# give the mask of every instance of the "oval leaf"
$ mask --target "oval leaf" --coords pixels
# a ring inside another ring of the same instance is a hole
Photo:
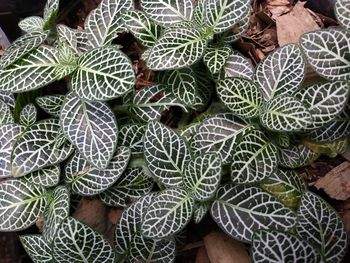
[[[29,174],[21,178],[22,179],[33,184],[42,186],[48,188],[55,186],[59,183],[61,170],[59,165],[54,165],[39,170]]]
[[[25,106],[21,111],[20,114],[20,123],[25,126],[29,127],[33,125],[35,123],[37,116],[37,110],[33,103],[32,105],[31,103],[26,105]]]
[[[293,169],[308,165],[310,163],[318,157],[319,155],[307,147],[302,144],[298,145],[293,145],[287,148],[280,148],[279,161],[279,165],[283,167],[291,168]]]
[[[25,18],[18,23],[18,25],[20,28],[22,30],[28,33],[35,32],[33,31],[38,31],[42,30],[44,25],[44,20],[40,17],[36,16],[33,16]]]
[[[52,261],[51,249],[49,245],[42,235],[23,235],[19,237],[23,247],[34,263],[51,263]]]
[[[49,96],[38,97],[36,98],[36,102],[41,109],[42,109],[49,114],[55,116],[55,117],[59,117],[60,113],[60,110],[65,98],[65,95],[47,95]]]
[[[205,51],[203,58],[204,63],[208,68],[211,73],[214,74],[218,73],[225,64],[230,55],[231,51],[232,50],[230,46],[223,46],[219,47],[208,47]]]
[[[334,7],[336,16],[339,23],[348,30],[350,31],[350,2],[347,0],[337,0]]]

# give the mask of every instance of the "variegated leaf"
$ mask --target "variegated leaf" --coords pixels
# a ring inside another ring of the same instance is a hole
[[[123,126],[122,126],[119,132],[118,141],[119,139],[119,145],[124,146],[130,148],[131,153],[134,154],[139,154],[143,153],[143,140],[146,129],[146,125],[134,124],[127,124]]]
[[[231,28],[245,17],[250,11],[250,0],[207,0],[206,2],[205,15],[205,19],[206,25],[212,28],[215,33],[220,33],[225,31]]]
[[[177,69],[189,66],[193,64],[199,60],[203,55],[207,44],[207,40],[202,37],[201,33],[198,29],[194,28],[176,28],[166,32],[156,43],[152,48],[149,56],[147,61],[147,65],[149,69],[154,70],[162,70]]]
[[[1,100],[6,103],[9,107],[14,108],[15,106],[15,98],[13,93],[2,91],[0,89],[0,100]]]
[[[260,230],[254,233],[252,244],[252,251],[253,253],[252,258],[254,262],[258,263],[269,262],[273,263],[282,262],[316,263],[323,262],[322,258],[318,251],[316,250],[309,244],[304,240],[297,236],[290,233],[271,230]]]
[[[128,91],[133,88],[135,81],[135,77],[130,60],[118,48],[111,46],[107,47],[103,47],[91,50],[81,56],[78,61],[78,69],[72,76],[71,82],[72,90],[80,97],[89,100],[109,100],[123,95]]]
[[[169,236],[178,232],[182,230],[190,220],[192,216],[194,205],[194,201],[191,196],[188,195],[187,191],[179,188],[174,189],[168,189],[161,192],[155,197],[145,213],[141,228],[143,236],[151,238],[161,238]]]
[[[222,164],[220,156],[216,154],[204,154],[190,160],[186,167],[183,180],[184,184],[188,191],[195,201],[206,201],[212,198],[215,194],[220,182],[222,169]]]
[[[102,170],[93,167],[77,152],[73,157],[67,164],[65,170],[66,177],[66,181],[70,186],[73,192],[85,196],[89,196],[98,194],[102,192],[114,184],[123,173],[126,168],[129,161],[130,155],[130,149],[122,146],[117,149],[116,153],[113,158],[110,162],[107,167]]]
[[[12,175],[16,177],[23,176],[40,169],[49,166],[59,163],[66,159],[73,152],[73,146],[68,143],[64,143],[61,145],[58,143],[63,137],[61,129],[58,120],[54,119],[47,119],[33,125],[17,140],[16,145],[12,153]]]
[[[251,12],[246,12],[243,18],[236,24],[233,27],[226,31],[220,34],[220,40],[227,44],[229,44],[235,42],[241,38],[248,29],[250,24]]]
[[[234,114],[247,118],[251,118],[255,117],[259,115],[260,108],[264,101],[263,96],[258,86],[253,82],[249,80],[240,78],[227,78],[222,80],[217,83],[217,92],[219,97],[223,102]]]
[[[262,180],[268,177],[276,170],[278,163],[278,151],[275,145],[271,143],[264,133],[258,130],[254,130],[249,132],[240,140],[235,148],[232,160],[233,160],[231,167],[231,178],[233,182],[239,184],[254,183]]]
[[[194,8],[192,20],[200,26],[204,26],[205,11],[206,5],[206,0],[199,0],[195,2],[195,6]]]
[[[20,115],[20,123],[25,126],[29,127],[33,125],[36,121],[37,115],[37,110],[35,106],[35,105],[30,103],[30,104],[25,105],[25,107],[21,110]]]
[[[146,176],[143,171],[139,166],[135,168],[128,168],[124,173],[122,177],[112,186],[105,191],[100,194],[100,197],[103,202],[109,206],[120,207],[126,207],[128,203],[141,197],[151,192],[153,187],[154,183],[152,178]]]
[[[47,167],[44,168],[29,174],[21,178],[22,179],[30,183],[48,188],[55,186],[59,183],[60,176],[61,172],[60,166],[58,165],[55,165]]]
[[[203,57],[203,61],[204,63],[208,68],[211,73],[214,74],[218,73],[224,66],[232,51],[231,47],[227,45],[228,46],[209,47],[206,49]]]
[[[292,95],[301,85],[305,77],[306,65],[300,48],[295,44],[289,44],[278,49],[266,57],[257,67],[255,73],[255,80],[261,87],[264,92],[264,97],[268,100],[280,95]]]
[[[293,145],[289,147],[284,149],[280,148],[279,161],[279,165],[283,167],[292,168],[292,169],[297,168],[308,165],[309,164],[314,160],[318,158],[319,154],[318,154],[314,152],[310,149],[302,144],[298,144],[300,145]]]
[[[65,97],[65,95],[47,95],[49,96],[38,97],[36,98],[36,102],[41,109],[42,109],[49,114],[55,116],[55,117],[59,117],[61,108],[63,104]]]
[[[302,176],[297,174],[294,170],[286,170],[286,171],[278,169],[267,178],[260,183],[260,186],[266,191],[270,193],[274,196],[285,205],[289,207],[294,208],[298,207],[300,200],[302,195],[306,189],[305,183]]]
[[[30,184],[30,183],[18,180],[8,180],[0,183],[0,231],[19,231],[25,229],[34,224],[37,219],[42,215],[47,204],[46,190],[43,187]]]
[[[209,202],[195,202],[194,210],[193,215],[193,219],[195,223],[195,224],[199,224],[205,216],[209,210],[210,208],[211,203]]]
[[[341,218],[333,208],[318,196],[311,192],[307,192],[302,196],[297,218],[298,222],[296,226],[296,233],[319,250],[324,257],[326,262],[341,262],[346,252],[346,248],[348,243],[346,230]]]
[[[211,215],[218,225],[227,233],[234,238],[244,242],[251,242],[254,231],[261,229],[268,229],[287,230],[292,228],[296,222],[296,215],[291,209],[287,208],[270,194],[265,192],[259,188],[253,186],[237,185],[227,184],[219,188],[216,199],[211,207]]]
[[[334,7],[335,8],[335,12],[338,22],[345,28],[350,31],[350,2],[347,0],[337,0]]]
[[[134,8],[134,4],[132,0],[102,0],[98,7],[91,12],[86,19],[84,28],[88,34],[89,40],[91,44],[94,48],[112,44],[112,40],[116,38],[118,33],[126,31],[123,22],[121,14],[125,11],[131,10]]]
[[[195,123],[193,123],[187,126],[185,126],[185,128],[180,130],[179,132],[180,136],[182,136],[187,142],[191,142],[191,141],[193,137],[196,133],[201,123],[199,122]]]
[[[18,25],[20,28],[22,30],[28,33],[32,33],[31,32],[43,30],[44,22],[44,21],[41,17],[35,16],[32,16],[25,18],[18,23]]]
[[[122,19],[125,26],[134,36],[140,43],[146,47],[152,47],[159,38],[162,32],[162,28],[153,21],[148,17],[141,11],[135,10],[130,10],[122,14]]]
[[[76,33],[77,31],[68,27],[69,26],[61,25],[61,24],[57,26],[58,40],[58,41],[60,44],[65,43],[69,45],[69,47],[73,49],[76,53],[80,53],[80,51],[78,48],[78,43]]]
[[[232,54],[227,58],[226,63],[222,69],[220,74],[222,74],[224,78],[236,77],[248,79],[252,79],[253,77],[253,66],[250,60],[245,57],[235,50]]]
[[[198,155],[208,153],[215,153],[219,154],[224,164],[230,163],[232,159],[234,146],[238,136],[239,138],[250,126],[246,122],[229,113],[225,114],[219,114],[215,116],[210,117],[203,122],[198,128],[197,133],[193,137],[191,143],[191,147],[194,153],[194,154]]]
[[[290,96],[281,95],[281,96],[276,97],[271,100],[263,105],[261,114],[260,115],[260,120],[263,125],[270,130],[275,131],[282,131],[286,132],[299,131],[311,125],[313,121],[312,116],[310,112],[305,106],[302,102],[294,97]]]
[[[47,242],[43,237],[44,236],[40,235],[36,234],[37,235],[23,235],[19,237],[23,247],[34,263],[51,263],[52,261],[51,248]]]
[[[15,122],[14,121],[13,115],[9,106],[4,102],[0,99],[0,125],[6,124],[10,124]]]
[[[50,243],[52,242],[59,227],[61,223],[65,218],[69,216],[70,206],[70,194],[68,189],[64,186],[57,186],[51,194],[49,203],[44,213],[43,237]]]
[[[350,52],[350,32],[344,29],[338,28],[327,28],[329,29],[304,34],[301,38],[301,44],[304,52],[309,62],[314,68],[318,74],[329,80],[339,80],[350,81],[350,60],[349,56]]]
[[[45,23],[49,23],[56,19],[59,7],[59,0],[47,0],[44,10],[43,19],[44,17]]]
[[[66,96],[66,99],[62,107],[60,118],[62,129],[66,135],[88,162],[100,169],[106,168],[114,153],[117,143],[117,136],[118,130],[115,118],[112,112],[106,104],[102,102],[92,102],[84,101],[76,96],[73,92]]]
[[[192,18],[194,6],[192,0],[141,0],[141,7],[144,12],[153,20],[157,23],[164,26],[169,26],[178,22],[189,20],[193,19]]]
[[[148,168],[155,177],[158,180],[166,186],[173,187],[181,185],[183,178],[183,174],[187,165],[191,158],[189,150],[187,145],[183,138],[181,137],[175,132],[161,123],[153,121],[149,123],[144,138],[144,155]]]
[[[67,217],[62,223],[58,229],[54,239],[52,248],[54,260],[57,262],[66,263],[78,262],[113,263],[115,259],[115,254],[112,246],[104,239],[102,235],[96,232],[88,226],[71,217]]]

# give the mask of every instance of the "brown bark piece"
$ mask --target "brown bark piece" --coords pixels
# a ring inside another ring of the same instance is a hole
[[[197,252],[195,263],[211,263],[207,254],[205,247],[200,247]]]
[[[277,18],[276,22],[278,41],[279,45],[281,46],[292,43],[298,43],[301,35],[307,32],[314,31],[320,29],[318,25],[314,20],[312,16],[304,6],[304,3],[300,2],[295,5],[292,11],[284,15]]]
[[[206,249],[207,253],[211,263],[250,263],[251,261],[250,257],[246,248],[244,244],[231,238],[225,234],[221,232],[212,232],[204,237],[204,242]]]
[[[350,198],[350,162],[346,161],[333,169],[323,177],[318,180],[314,185],[318,189],[322,189],[332,198],[338,200],[345,200]]]

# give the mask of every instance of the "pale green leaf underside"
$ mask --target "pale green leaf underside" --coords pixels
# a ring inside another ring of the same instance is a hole
[[[20,114],[20,123],[25,126],[29,127],[35,123],[37,116],[37,110],[34,104],[31,103],[26,105],[25,106],[21,111]]]
[[[51,263],[52,261],[51,249],[49,245],[42,235],[35,234],[37,235],[23,235],[19,237],[23,247],[34,263]]]
[[[298,168],[306,165],[310,163],[318,157],[318,154],[314,152],[311,149],[301,144],[299,145],[293,145],[287,148],[282,149],[281,147],[280,151],[279,158],[279,163],[282,167],[293,168]]]
[[[29,174],[21,178],[22,179],[36,185],[39,185],[48,188],[55,186],[59,183],[60,176],[61,172],[60,166],[58,165],[54,165],[52,166],[46,167],[44,168]]]
[[[350,2],[347,0],[337,0],[335,4],[335,12],[338,22],[344,27],[348,30],[350,30]]]
[[[36,102],[41,109],[42,109],[49,114],[55,116],[55,117],[59,117],[62,104],[63,104],[65,97],[65,95],[47,95],[49,96],[38,97],[36,98]]]
[[[33,16],[25,18],[18,23],[18,25],[20,28],[22,30],[28,33],[30,33],[34,31],[38,31],[42,30],[44,25],[44,20],[40,17],[36,16]]]

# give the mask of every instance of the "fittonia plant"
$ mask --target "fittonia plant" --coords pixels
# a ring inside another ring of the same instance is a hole
[[[311,146],[313,141],[330,143],[338,150],[347,143],[344,137],[349,134],[348,99],[350,74],[349,49],[349,1],[338,1],[336,8],[339,21],[344,27],[306,34],[302,38],[302,49],[293,44],[282,47],[268,56],[255,69],[249,61],[229,45],[242,35],[249,22],[250,1],[206,0],[141,0],[141,10],[135,10],[133,0],[104,0],[86,18],[83,32],[56,23],[59,2],[48,0],[43,17],[29,17],[20,22],[21,29],[27,33],[12,44],[0,59],[0,178],[0,231],[18,231],[30,227],[42,216],[45,225],[41,234],[21,236],[22,244],[34,262],[174,262],[176,254],[176,241],[191,220],[198,225],[208,211],[216,223],[233,238],[251,244],[253,261],[262,262],[340,262],[345,253],[347,241],[344,225],[335,211],[318,196],[306,190],[303,179],[294,171],[285,169],[304,166],[319,156]],[[116,227],[114,245],[88,226],[69,215],[72,195],[97,197],[107,205],[126,208]],[[130,31],[146,49],[142,58],[155,74],[153,85],[136,91],[134,87],[136,80],[130,59],[112,42],[120,33]],[[42,88],[59,79],[66,79],[68,92],[35,97],[23,106],[21,98],[23,93]],[[174,105],[184,110],[176,132],[160,122],[164,112]],[[303,84],[306,66],[303,51],[311,64],[327,80],[308,86]],[[43,110],[52,117],[42,120]]]

